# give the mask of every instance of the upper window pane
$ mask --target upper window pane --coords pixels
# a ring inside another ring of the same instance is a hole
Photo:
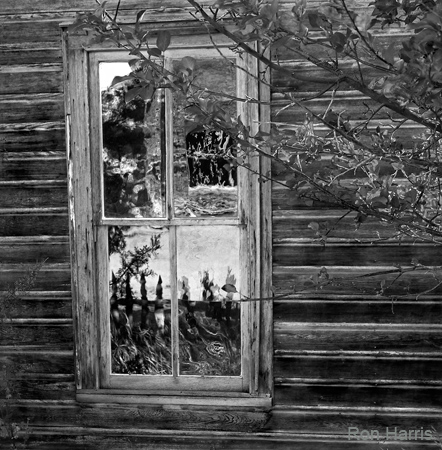
[[[156,91],[151,100],[144,101],[139,95],[131,99],[131,90],[136,88],[137,80],[126,79],[110,87],[115,76],[124,77],[130,72],[128,64],[111,62],[99,64],[101,101],[102,105],[102,134],[103,182],[104,216],[108,218],[158,218],[165,217],[166,203],[165,159],[164,127],[164,93],[160,90]]]
[[[180,92],[173,92],[172,114],[174,165],[174,211],[176,217],[236,216],[238,195],[237,188],[236,169],[229,164],[235,157],[235,144],[233,140],[226,132],[218,131],[206,131],[202,127],[196,128],[191,123],[191,115],[196,111],[188,109],[196,98],[204,99],[207,95],[206,90],[222,93],[236,97],[236,67],[227,60],[220,58],[195,58],[195,65],[194,70],[188,70],[187,74],[192,83],[188,96]],[[220,108],[233,117],[237,117],[237,108],[235,100],[224,97],[219,97],[214,108]],[[198,106],[210,113],[211,105],[202,103]],[[181,62],[175,59],[173,66],[175,70],[179,70]]]

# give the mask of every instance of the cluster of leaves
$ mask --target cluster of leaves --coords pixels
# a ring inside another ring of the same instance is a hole
[[[166,30],[162,35],[153,30],[141,35],[141,11],[133,28],[121,25],[104,10],[89,16],[80,17],[76,27],[92,29],[102,39],[112,40],[118,46],[125,46],[135,57],[130,66],[138,69],[130,75],[140,79],[140,88],[160,86],[183,92],[189,99],[189,130],[220,130],[230,135],[239,147],[232,165],[247,165],[247,156],[254,153],[271,159],[276,164],[272,180],[288,189],[309,208],[318,202],[356,212],[356,228],[370,218],[397,228],[394,236],[442,243],[441,189],[442,77],[442,5],[434,0],[418,1],[408,0],[374,1],[369,8],[361,8],[352,0],[332,0],[322,4],[315,10],[309,9],[307,0],[297,0],[289,10],[277,0],[253,2],[246,0],[218,0],[210,7],[204,7],[194,0],[187,1],[195,9],[195,18],[230,39],[234,51],[256,58],[263,66],[284,78],[292,90],[272,86],[272,90],[285,103],[275,115],[270,128],[264,123],[256,134],[237,117],[233,117],[223,106],[223,93],[201,91],[193,79],[196,61],[189,55],[184,63],[175,70],[165,69],[161,58],[170,43],[170,37]],[[363,106],[354,118],[337,99],[351,89],[364,97]],[[306,119],[293,124],[280,119],[285,111],[304,110]],[[335,226],[326,227],[314,222],[309,228],[323,240]],[[304,61],[307,70],[294,70],[284,63],[286,59]],[[259,99],[226,97],[231,101],[259,103]],[[313,101],[318,99],[327,100],[326,110],[318,110]],[[259,76],[261,82],[270,84],[266,69]],[[271,179],[270,175],[261,173],[260,181]],[[298,93],[307,85],[309,93]]]
[[[306,0],[297,1],[291,11],[282,10],[278,3],[218,2],[224,9],[223,21],[227,17],[237,25],[237,32],[229,33],[239,49],[255,56],[274,70],[297,83],[308,82],[321,87],[309,98],[301,98],[294,92],[282,93],[288,103],[280,112],[293,107],[305,109],[307,121],[295,127],[278,122],[269,136],[253,136],[255,146],[268,145],[280,161],[279,175],[284,184],[305,199],[306,206],[311,206],[314,201],[322,201],[358,212],[357,225],[370,216],[396,224],[400,231],[413,236],[435,240],[441,237],[440,196],[440,150],[442,74],[439,63],[442,32],[442,5],[432,2],[395,1],[391,2],[376,1],[371,11],[358,11],[350,1],[340,0],[325,3],[316,11],[308,10]],[[345,109],[336,107],[335,95],[342,86],[352,88],[367,96],[365,113],[358,122],[349,120]],[[251,41],[258,41],[263,50],[270,49],[277,55],[283,53],[310,63],[315,75],[305,75],[289,71],[277,60],[265,60],[264,52],[256,53],[251,46]],[[410,37],[400,42],[392,36],[391,43],[386,43],[381,31],[384,26],[410,32]],[[309,103],[319,97],[330,99],[326,112],[317,113]],[[220,32],[224,25],[215,16],[211,16],[200,7],[199,13]],[[420,128],[410,143],[405,126],[410,125]],[[320,126],[329,132],[318,132]]]

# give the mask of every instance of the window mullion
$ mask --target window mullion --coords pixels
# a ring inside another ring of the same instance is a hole
[[[177,285],[177,262],[176,225],[169,224],[169,231],[170,270],[171,314],[171,330],[172,370],[173,377],[177,377],[179,372],[179,339],[178,316]],[[166,217],[168,221],[173,220],[173,160],[173,120],[172,113],[173,101],[171,89],[166,89],[163,98],[162,119],[164,126],[164,139],[162,143],[165,149],[166,159]],[[165,66],[168,69],[170,61],[166,59]]]
[[[175,378],[178,376],[179,360],[179,339],[178,316],[177,284],[177,255],[176,248],[177,250],[176,237],[176,226],[171,225],[169,229],[170,266],[170,274],[171,272],[170,281],[171,303],[171,336],[172,342],[171,346],[172,352],[172,374]]]

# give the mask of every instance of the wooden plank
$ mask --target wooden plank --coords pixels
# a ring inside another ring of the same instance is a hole
[[[2,142],[2,147],[5,152],[34,152],[41,151],[46,152],[50,151],[61,152],[65,151],[65,131],[64,122],[47,122],[43,123],[29,123],[11,124],[0,126],[0,139]]]
[[[366,408],[366,412],[371,408],[420,408],[420,412],[440,412],[442,408],[442,387],[407,385],[389,386],[351,385],[338,385],[330,383],[316,384],[300,384],[280,383],[275,380],[275,405],[286,406],[300,405],[316,407],[320,406],[336,408],[340,407],[351,408]]]
[[[398,52],[402,45],[402,41],[409,37],[409,33],[404,32],[404,29],[388,27],[383,29],[375,25],[370,31],[374,37],[378,45],[383,46],[387,46],[393,43]],[[301,58],[289,48],[282,46],[272,53],[275,59],[283,64],[288,61],[306,61]],[[330,49],[325,46],[319,45],[312,45],[308,48],[318,58],[330,59],[326,55],[330,54]],[[317,33],[317,28],[315,31],[312,26],[310,27],[309,37],[314,38],[323,33]],[[362,13],[366,12],[368,8],[361,5],[359,6],[355,6],[354,10],[352,5],[352,10],[356,12],[360,8]],[[310,1],[309,4],[308,9],[312,8]],[[331,59],[335,57],[334,50],[333,55]]]
[[[340,301],[320,300],[304,301],[274,301],[274,318],[275,322],[283,321],[285,323],[289,322],[360,323],[391,323],[398,324],[405,323],[409,324],[418,323],[440,323],[442,316],[442,305],[439,300],[418,302],[414,301],[406,302],[399,301],[395,302],[389,301]]]
[[[35,20],[8,22],[3,22],[0,28],[0,49],[5,49],[12,48],[17,45],[30,44],[33,46],[59,48],[61,44],[61,34],[59,24],[53,21]]]
[[[31,122],[45,122],[62,121],[64,118],[64,111],[63,96],[60,94],[37,94],[30,96],[5,95],[0,97],[0,123]]]
[[[50,320],[46,320],[39,323],[5,324],[0,328],[0,341],[2,346],[11,345],[15,346],[20,345],[44,345],[48,351],[53,348],[66,350],[73,348],[73,329],[72,324],[57,324]]]
[[[275,183],[272,187],[272,207],[273,211],[309,210],[330,209],[336,209],[336,204],[326,199],[323,201],[314,200],[307,203],[303,198],[300,198],[296,192],[280,185],[276,186]],[[272,170],[272,175],[275,173]]]
[[[310,296],[335,299],[342,295],[351,296],[356,299],[361,298],[372,298],[380,293],[381,285],[384,281],[384,296],[395,295],[398,299],[411,301],[415,299],[417,295],[435,287],[429,294],[434,297],[441,294],[442,290],[431,271],[413,271],[404,273],[398,278],[397,267],[364,267],[334,266],[326,267],[328,279],[323,275],[321,276],[321,266],[313,267],[287,267],[274,265],[273,277],[275,294],[297,298],[310,298]],[[388,296],[383,300],[389,300]]]
[[[59,93],[63,91],[62,84],[61,65],[59,65],[59,71],[47,70],[44,66],[38,71],[25,71],[25,67],[22,71],[16,71],[0,72],[0,95],[5,94],[23,94],[46,93]]]
[[[38,184],[18,185],[0,185],[0,203],[3,208],[34,208],[57,207],[65,207],[67,203],[67,187],[65,183],[59,184],[53,184],[42,181]]]
[[[102,404],[94,405],[73,405],[41,404],[34,402],[19,401],[21,403],[10,407],[14,412],[14,417],[18,418],[25,412],[33,426],[57,426],[62,427],[75,425],[86,427],[102,427],[118,429],[130,428],[134,427],[134,419],[138,418],[136,427],[142,430],[174,430],[178,429],[195,430],[200,429],[237,432],[245,431],[252,432],[263,428],[269,417],[267,412],[248,410],[213,408],[206,408],[187,406],[176,408],[169,408],[165,406],[142,406],[109,404],[104,408]]]
[[[27,296],[20,296],[20,297],[7,305],[3,305],[2,312],[4,314],[9,318],[41,318],[45,319],[56,318],[72,318],[72,302],[70,298],[58,298],[55,296],[46,297],[46,296],[35,297]]]
[[[32,287],[32,291],[59,291],[70,292],[71,288],[70,282],[71,280],[70,268],[68,264],[45,264],[42,269],[37,272],[34,286]],[[0,291],[7,291],[15,283],[21,283],[29,275],[28,271],[34,268],[34,264],[26,265],[21,264],[17,265],[2,265],[0,268]]]
[[[46,63],[61,63],[61,52],[60,48],[45,48],[31,49],[27,47],[26,48],[10,49],[3,49],[0,53],[0,65],[13,64],[27,64],[31,62],[35,64]]]
[[[0,355],[0,364],[6,365],[12,369],[15,377],[27,374],[54,374],[74,374],[74,360],[72,351],[60,351],[50,350],[41,352],[21,351],[18,347],[7,354],[4,350]]]
[[[75,400],[75,390],[74,375],[65,376],[59,375],[57,377],[49,376],[46,379],[43,375],[36,378],[33,378],[32,374],[25,377],[20,377],[14,376],[12,380],[8,380],[8,389],[12,394],[13,398],[42,400],[46,401],[55,400]],[[0,381],[0,395],[5,395],[5,391],[4,382]]]
[[[259,196],[260,206],[259,210],[260,220],[260,250],[261,266],[260,283],[261,281],[260,292],[261,296],[265,298],[270,298],[272,294],[272,236],[271,183],[259,183]],[[268,393],[273,394],[273,303],[271,300],[261,302],[262,323],[260,331],[260,393]],[[260,82],[259,87],[259,98],[262,103],[259,112],[260,130],[264,132],[270,132],[270,118],[271,112],[268,103],[270,102],[271,90],[266,84]],[[265,176],[271,173],[271,163],[269,158],[260,156],[260,173]],[[262,77],[270,79],[270,72],[261,62],[258,66],[258,70]],[[264,55],[269,56],[269,51]]]
[[[274,327],[276,352],[291,351],[295,349],[300,352],[332,352],[336,353],[352,351],[377,352],[382,355],[384,352],[405,354],[409,352],[418,352],[422,354],[440,352],[442,348],[442,329],[425,329],[425,326],[394,329],[387,324],[383,326],[365,327],[358,326],[348,327],[339,323],[329,327],[322,327],[316,324],[289,323],[285,322],[281,325],[277,322]]]
[[[54,14],[62,12],[75,11],[93,10],[95,6],[90,4],[89,0],[42,0],[37,4],[29,0],[21,0],[20,4],[16,5],[13,0],[3,0],[2,9],[2,15],[8,14],[15,15],[32,12],[40,14],[46,12]],[[148,9],[175,8],[180,8],[189,4],[186,0],[150,0]],[[146,8],[146,3],[142,0],[127,0],[119,7],[123,10],[140,9]],[[280,0],[280,4],[282,8],[290,8],[292,5],[292,0]],[[118,0],[109,0],[106,5],[108,9],[114,9],[118,3]],[[309,9],[317,8],[323,0],[314,0],[309,3]],[[355,4],[355,8],[364,8],[366,11],[366,3],[362,0],[358,0]],[[197,3],[203,5],[213,6],[212,0],[204,0]]]
[[[421,429],[428,430],[433,428],[441,434],[442,426],[439,413],[399,412],[384,412],[380,411],[376,413],[357,410],[349,411],[337,409],[313,408],[306,410],[294,408],[290,410],[280,409],[276,406],[265,429],[280,432],[291,432],[295,429],[297,434],[309,433],[318,436],[330,434],[347,435],[349,427],[356,427],[360,430],[378,430],[381,440],[385,437],[388,427],[391,432],[396,426],[398,430],[407,429],[405,430]]]
[[[58,0],[50,1],[48,0],[42,1],[37,4],[31,0],[21,0],[18,5],[11,0],[5,0],[2,5],[2,14],[14,14],[14,15],[32,12],[37,13],[41,13],[45,12],[54,13],[77,11],[94,10],[96,5],[87,0]],[[181,8],[189,4],[185,1],[179,0],[154,0],[149,2],[149,9]],[[138,0],[127,0],[119,6],[123,10],[134,10],[147,8],[145,2]],[[115,9],[118,3],[118,0],[109,0],[105,6],[109,9]],[[212,4],[207,0],[200,2],[203,5]]]
[[[44,234],[56,236],[68,236],[68,218],[67,213],[48,214],[21,214],[23,215],[11,214],[8,215],[4,214],[0,215],[0,236],[38,236]]]
[[[347,244],[329,243],[325,245],[304,243],[273,244],[273,261],[275,265],[290,266],[330,266],[334,265],[341,266],[376,266],[411,265],[413,260],[425,266],[438,265],[440,260],[440,247],[434,244],[398,245],[397,243],[391,244],[365,244],[351,243]]]
[[[335,209],[329,210],[308,210],[274,211],[273,216],[273,241],[275,244],[282,243],[292,243],[311,242],[320,238],[309,226],[310,223],[315,222],[319,224],[323,230],[330,230],[326,237],[327,243],[344,242],[352,242],[357,243],[361,241],[374,241],[395,236],[396,232],[394,226],[388,224],[379,226],[379,222],[375,219],[368,219],[358,227],[356,227],[355,219],[358,213],[352,211],[348,216],[346,211]],[[401,242],[413,242],[405,239]],[[399,242],[393,240],[396,244]]]
[[[414,429],[418,423],[419,427],[441,429],[440,415],[436,413],[402,412],[380,412],[374,413],[356,410],[352,412],[338,409],[333,410],[317,408],[284,410],[276,407],[268,417],[265,413],[236,411],[228,410],[200,409],[189,407],[177,409],[169,409],[165,407],[141,407],[109,405],[105,408],[101,405],[84,405],[80,406],[66,402],[34,402],[22,400],[10,405],[11,414],[18,423],[25,414],[33,426],[50,426],[65,427],[74,424],[84,427],[101,427],[117,429],[133,428],[134,417],[139,417],[137,428],[143,430],[173,429],[181,428],[186,430],[201,429],[210,430],[239,431],[246,429],[250,432],[260,429],[271,431],[289,432],[293,438],[295,434],[301,435],[307,433],[314,434],[317,438],[322,435],[344,435],[348,433],[347,427],[354,426],[364,429],[371,429],[385,432],[385,428],[396,426],[400,429]]]
[[[409,384],[432,384],[442,386],[440,375],[442,367],[442,353],[437,357],[424,357],[404,356],[392,357],[378,356],[374,353],[370,356],[357,356],[321,355],[293,355],[287,354],[277,356],[274,360],[274,369],[275,377],[286,381],[307,380],[313,377],[316,383],[354,383],[358,384],[372,382],[378,384],[389,384],[405,382]]]
[[[96,297],[96,283],[95,274],[96,266],[94,246],[95,246],[96,231],[93,227],[91,163],[90,152],[89,129],[89,105],[87,63],[87,53],[82,49],[70,50],[67,45],[67,35],[64,33],[63,48],[65,59],[65,72],[64,85],[67,98],[65,105],[66,113],[69,117],[67,141],[68,151],[69,195],[68,201],[70,214],[70,229],[72,261],[72,291],[74,302],[74,310],[73,314],[75,335],[75,346],[76,388],[81,389],[98,389],[99,377],[97,314],[95,305]]]
[[[31,263],[38,260],[45,259],[49,263],[69,263],[70,259],[69,243],[66,237],[51,237],[35,236],[31,238],[5,238],[0,243],[0,264],[19,263]]]
[[[49,450],[62,448],[66,450],[94,450],[98,449],[119,450],[149,449],[162,450],[205,450],[209,448],[228,450],[266,450],[270,449],[281,450],[379,450],[379,441],[349,441],[347,436],[338,437],[331,435],[316,437],[312,436],[276,435],[238,435],[216,434],[211,431],[211,435],[186,433],[174,431],[168,433],[150,432],[140,433],[132,428],[124,433],[107,429],[100,430],[96,429],[90,434],[84,429],[65,428],[62,435],[60,429],[40,430],[35,430],[31,428],[26,443],[28,450]],[[427,441],[397,442],[387,441],[388,449],[393,450],[407,449],[420,450],[428,450],[432,444]]]

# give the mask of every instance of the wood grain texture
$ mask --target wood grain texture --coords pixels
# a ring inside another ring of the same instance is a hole
[[[370,325],[361,326],[357,324],[347,325],[340,323],[323,326],[312,323],[289,323],[285,322],[281,324],[277,322],[275,326],[275,338],[276,354],[287,352],[295,350],[303,354],[320,354],[327,352],[332,355],[338,355],[347,352],[360,352],[364,354],[376,353],[381,356],[385,354],[398,356],[417,353],[421,355],[430,354],[439,354],[442,350],[442,329],[428,329],[425,325],[419,326],[413,325],[396,328],[388,326]]]
[[[4,50],[13,48],[17,46],[21,46],[27,48],[31,47],[60,48],[61,44],[61,34],[59,25],[56,21],[32,20],[28,20],[22,22],[18,21],[10,22],[3,21],[0,31],[0,49]]]
[[[13,397],[23,399],[42,400],[47,401],[56,400],[60,401],[75,400],[75,384],[73,375],[41,376],[35,377],[31,374],[24,376],[15,375],[13,379],[8,381],[8,390],[13,393]],[[6,392],[4,382],[0,381],[0,395],[4,396]]]
[[[3,150],[7,152],[34,152],[38,151],[47,152],[61,152],[65,151],[65,127],[64,122],[57,122],[31,123],[22,122],[24,123],[14,124],[0,125],[0,138]]]
[[[166,405],[162,406],[111,405],[105,407],[101,404],[92,405],[67,404],[67,402],[45,402],[33,402],[21,400],[13,406],[17,419],[25,412],[36,427],[51,426],[65,427],[74,425],[85,427],[101,427],[111,429],[133,428],[135,422],[137,428],[141,430],[173,430],[180,429],[188,431],[195,430],[204,430],[239,432],[244,431],[251,432],[263,429],[269,419],[269,413],[265,412],[234,408],[227,409],[210,407],[206,408],[187,406],[171,408]]]
[[[2,351],[0,354],[0,363],[13,368],[14,376],[24,376],[32,373],[34,377],[38,374],[74,374],[73,351],[58,351],[52,350],[38,352],[34,351],[22,351],[18,348],[8,351]]]
[[[332,323],[372,323],[389,324],[440,323],[442,316],[442,306],[439,300],[418,302],[414,301],[406,302],[399,301],[395,302],[389,301],[338,301],[326,300],[298,301],[279,301],[274,304],[274,315],[275,321],[293,322]]]
[[[52,319],[52,320],[41,321],[37,323],[8,323],[7,326],[3,325],[0,329],[0,340],[2,346],[18,346],[41,345],[45,346],[48,350],[53,349],[72,349],[73,345],[73,330],[72,323],[58,323]]]
[[[11,184],[0,183],[0,203],[2,208],[25,208],[66,207],[67,201],[67,188],[65,180],[59,180],[59,182],[54,183],[43,181],[36,183],[9,183]]]
[[[58,13],[91,10],[95,10],[95,4],[87,0],[60,0],[50,1],[48,0],[40,2],[37,6],[32,0],[21,0],[18,5],[11,0],[6,0],[2,6],[2,14],[16,14],[33,12],[34,13],[41,13],[46,12],[54,14]],[[154,10],[168,8],[182,8],[189,5],[185,0],[154,0],[149,2],[149,8]],[[135,10],[146,8],[146,3],[141,0],[129,0],[120,6],[122,10],[126,10],[137,11]],[[118,0],[112,0],[107,2],[107,9],[115,9],[118,3]],[[210,4],[210,1],[201,1],[201,4]]]
[[[58,93],[62,92],[62,84],[61,65],[58,65],[58,70],[56,71],[52,70],[53,66],[49,68],[43,65],[39,70],[28,71],[26,66],[18,66],[16,70],[12,70],[12,68],[7,71],[0,72],[0,95],[7,94],[26,94],[49,93]]]
[[[18,236],[25,237],[45,235],[60,236],[67,236],[69,227],[68,222],[68,217],[67,213],[56,213],[40,214],[36,213],[32,214],[4,214],[0,215],[0,236]]]
[[[55,48],[43,48],[33,49],[26,46],[24,48],[12,49],[3,49],[0,53],[0,65],[16,64],[28,64],[31,60],[34,64],[49,63],[61,63],[62,58],[61,55],[61,50],[59,47]]]
[[[48,296],[44,295],[38,296],[23,296],[3,307],[3,313],[10,318],[40,318],[49,319],[53,318],[57,319],[62,318],[72,318],[72,302],[70,298],[64,298],[61,296],[54,295]]]
[[[325,244],[327,245],[304,243],[273,244],[273,260],[275,264],[285,266],[378,266],[411,265],[414,260],[425,266],[440,265],[440,249],[438,245],[432,244],[400,245],[394,243],[388,244],[381,243],[377,245],[352,243],[344,244]]]
[[[279,406],[288,406],[299,405],[315,407],[320,406],[336,408],[358,408],[361,412],[368,411],[372,408],[385,408],[396,409],[396,413],[399,417],[401,411],[396,408],[414,409],[420,413],[427,412],[440,413],[442,408],[441,396],[442,388],[438,386],[395,385],[377,386],[362,384],[335,384],[325,382],[321,384],[307,383],[285,383],[275,379],[275,403]]]
[[[329,298],[338,299],[340,295],[346,297],[351,296],[355,299],[377,296],[381,288],[381,284],[385,279],[384,294],[388,297],[383,300],[392,300],[387,296],[394,295],[399,299],[411,301],[415,300],[417,295],[429,289],[435,287],[428,295],[437,297],[442,291],[431,271],[413,271],[402,273],[401,278],[396,278],[399,274],[397,267],[392,266],[384,267],[375,266],[369,267],[334,266],[327,267],[328,280],[320,280],[320,271],[323,266],[297,266],[291,267],[274,265],[273,275],[275,294],[297,298]]]
[[[71,285],[70,266],[67,264],[51,264],[47,263],[40,269],[36,275],[35,282],[32,288],[32,291],[56,291],[71,292]],[[14,264],[2,265],[0,268],[0,291],[6,291],[15,283],[20,283],[28,276],[29,270],[35,266],[36,260],[31,264]],[[45,258],[42,254],[38,262],[42,262]]]
[[[94,247],[96,230],[93,228],[91,164],[89,134],[89,110],[86,53],[83,49],[71,50],[65,45],[65,63],[66,61],[64,84],[65,90],[69,92],[65,106],[69,117],[67,146],[68,150],[69,196],[68,200],[70,215],[72,278],[71,277],[73,298],[83,300],[75,302],[73,316],[74,323],[76,383],[77,388],[94,389],[98,388],[98,346],[97,313],[95,305],[96,294],[95,273],[96,268]]]
[[[36,94],[27,96],[9,95],[4,95],[0,97],[0,123],[41,122],[51,122],[63,120],[64,113],[63,94]]]
[[[159,450],[204,450],[208,449],[239,450],[248,450],[252,448],[258,450],[266,450],[270,449],[283,450],[379,450],[379,442],[349,441],[347,436],[339,436],[327,435],[315,437],[309,436],[283,436],[262,434],[258,437],[250,436],[229,435],[225,433],[216,434],[212,432],[193,434],[189,432],[185,433],[164,433],[147,431],[143,433],[133,429],[124,433],[113,432],[107,429],[95,430],[93,436],[86,435],[85,429],[65,428],[62,435],[60,430],[55,428],[46,430],[31,429],[29,437],[26,442],[27,448],[31,450],[37,449],[53,450],[61,447],[67,450],[101,450],[105,449],[114,450],[152,449]],[[390,450],[410,449],[417,450],[429,450],[428,442],[408,442],[397,441],[388,443]]]
[[[29,263],[39,260],[43,258],[49,263],[69,263],[69,242],[67,237],[58,237],[34,236],[30,238],[4,238],[0,244],[0,264]]]
[[[304,409],[293,407],[293,409],[284,409],[274,408],[271,418],[265,428],[269,430],[283,430],[288,433],[293,433],[295,429],[298,434],[311,433],[319,435],[327,435],[331,434],[348,436],[348,427],[356,427],[360,430],[376,430],[383,439],[386,434],[386,428],[389,427],[389,431],[394,430],[394,426],[399,429],[414,429],[422,427],[426,430],[434,427],[440,434],[442,427],[440,421],[440,417],[438,413],[415,413],[409,412],[402,414],[395,412],[387,412],[377,411],[376,413],[371,411],[363,412],[356,410],[347,410],[337,409],[327,410],[326,408],[314,407],[308,409]]]
[[[350,356],[329,354],[315,355],[294,355],[287,353],[275,357],[274,368],[275,377],[285,381],[293,380],[294,382],[311,378],[319,382],[340,383],[363,383],[372,382],[378,384],[395,384],[410,383],[422,385],[428,384],[442,386],[442,380],[440,380],[440,373],[442,366],[442,353],[435,357],[401,355],[397,356],[380,356],[373,352],[371,355],[360,355],[356,353]]]
[[[273,216],[273,240],[274,244],[286,243],[303,243],[310,244],[317,241],[321,236],[316,235],[314,231],[309,227],[309,223],[316,222],[328,233],[326,237],[326,243],[346,242],[358,245],[360,242],[376,242],[382,239],[391,238],[390,242],[398,245],[398,239],[395,240],[396,231],[393,225],[387,224],[380,227],[376,220],[369,218],[357,228],[355,220],[357,213],[353,212],[346,215],[346,211],[334,209],[328,209],[324,210],[282,210],[274,211]],[[405,238],[401,242],[412,243],[414,242]]]

